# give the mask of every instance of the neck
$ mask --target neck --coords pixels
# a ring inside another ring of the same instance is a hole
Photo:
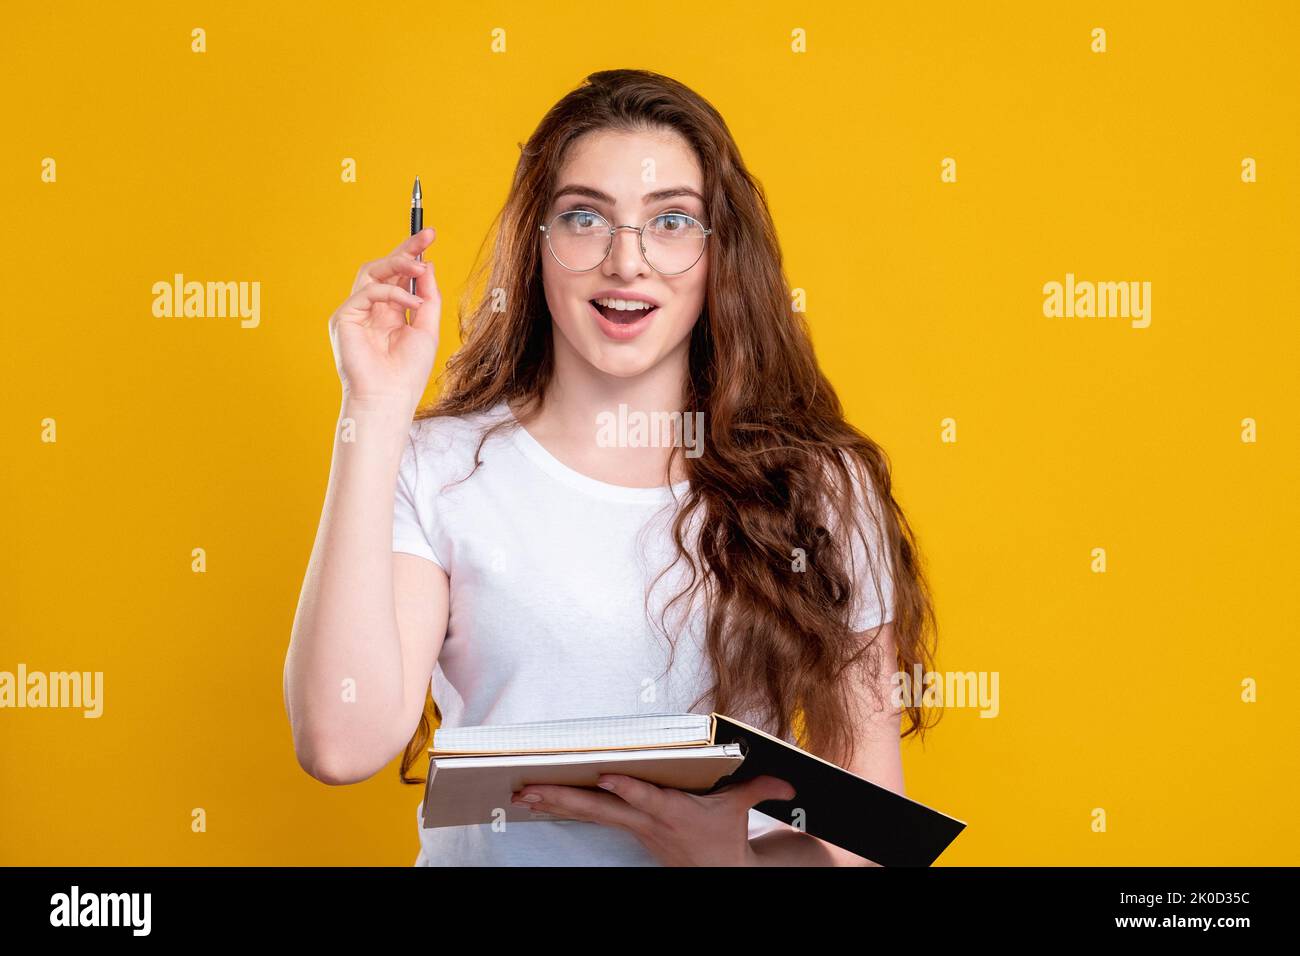
[[[618,416],[619,405],[626,405],[628,413],[682,412],[687,370],[688,342],[641,374],[625,378],[601,371],[572,350],[558,329],[552,339],[555,350],[554,372],[539,409],[526,417],[516,409],[532,435],[581,470],[623,479],[620,483],[651,486],[662,483],[673,448],[652,444],[647,447],[604,447],[596,439],[602,414]],[[679,454],[671,480],[675,482],[685,479]]]

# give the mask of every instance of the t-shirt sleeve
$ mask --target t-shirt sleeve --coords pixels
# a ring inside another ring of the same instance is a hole
[[[393,534],[393,551],[416,555],[437,563],[445,569],[445,565],[431,541],[430,524],[432,502],[422,479],[418,443],[409,437],[400,464],[395,488]]]
[[[850,545],[853,565],[849,572],[854,585],[854,608],[852,626],[854,633],[869,630],[894,619],[894,593],[893,568],[886,540],[882,503],[878,490],[868,474],[859,475],[854,467],[854,498],[860,530],[850,529]],[[879,597],[875,591],[878,583],[880,591]]]

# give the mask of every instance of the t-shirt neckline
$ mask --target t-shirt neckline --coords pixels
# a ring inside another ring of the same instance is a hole
[[[503,400],[498,407],[513,423],[511,438],[516,448],[530,460],[549,475],[580,492],[607,500],[635,503],[663,503],[683,497],[689,488],[689,479],[674,484],[649,487],[636,487],[617,485],[595,479],[577,471],[559,460],[531,435],[514,414],[507,401]]]

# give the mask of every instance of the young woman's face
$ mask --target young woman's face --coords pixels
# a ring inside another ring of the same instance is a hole
[[[588,272],[572,271],[560,263],[541,237],[545,297],[553,320],[556,349],[567,349],[607,375],[625,378],[640,375],[688,346],[689,335],[705,303],[710,238],[703,241],[701,257],[685,272],[671,276],[654,270],[643,255],[637,233],[630,229],[618,229],[607,259]],[[550,224],[556,215],[577,209],[598,212],[611,226],[641,226],[656,218],[644,241],[653,262],[657,248],[663,251],[657,265],[672,272],[673,256],[681,257],[681,239],[676,250],[667,250],[668,238],[691,226],[679,215],[683,213],[707,227],[701,169],[691,148],[681,135],[671,131],[637,132],[599,131],[575,140],[558,175],[555,195],[544,221]],[[638,300],[655,306],[654,310],[599,308],[593,300]],[[575,229],[585,228],[593,221],[587,217],[569,218]],[[662,238],[656,241],[649,233],[657,228]]]

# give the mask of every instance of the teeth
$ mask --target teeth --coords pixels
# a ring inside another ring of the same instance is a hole
[[[640,310],[648,310],[656,307],[650,303],[638,300],[628,300],[613,298],[599,298],[592,301],[599,305],[623,311]]]

